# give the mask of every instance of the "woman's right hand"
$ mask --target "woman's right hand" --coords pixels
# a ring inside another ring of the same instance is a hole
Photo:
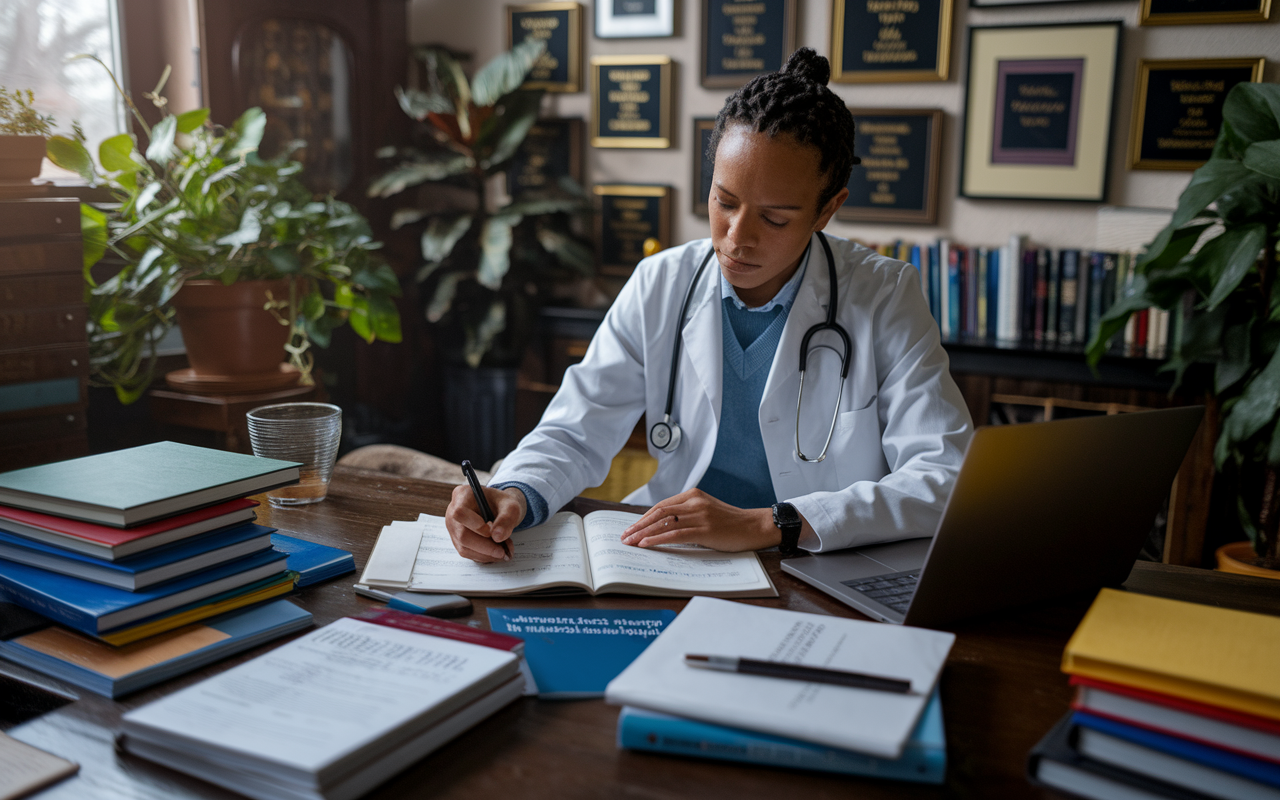
[[[446,526],[455,547],[463,557],[482,563],[510,560],[512,554],[510,536],[526,514],[526,500],[523,492],[513,486],[503,490],[483,487],[486,499],[495,516],[494,522],[488,524],[484,521],[470,486],[463,484],[455,487],[445,516]]]

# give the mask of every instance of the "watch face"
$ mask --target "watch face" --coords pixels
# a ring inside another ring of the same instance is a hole
[[[797,510],[790,503],[778,503],[773,506],[774,523],[780,527],[800,524],[800,516]]]

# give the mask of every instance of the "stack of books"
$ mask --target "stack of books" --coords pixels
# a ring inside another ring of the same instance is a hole
[[[606,701],[623,706],[618,723],[618,747],[660,753],[941,784],[946,771],[946,749],[937,679],[954,639],[954,634],[754,606],[696,596],[667,628],[606,689]],[[691,653],[736,656],[811,665],[909,680],[912,690],[906,694],[754,675],[696,669],[687,665],[684,656]]]
[[[1077,689],[1072,711],[1034,748],[1028,761],[1032,781],[1088,798],[1280,798],[1280,618],[1131,593],[1103,589],[1067,646],[1062,667]]]
[[[265,607],[249,608],[293,590],[297,576],[294,566],[313,579],[353,568],[350,554],[283,536],[254,522],[256,503],[245,496],[297,481],[297,464],[165,442],[0,474],[0,600],[37,612],[47,620],[38,626],[5,627],[0,655],[106,696],[119,696],[312,624],[310,614],[281,599]]]
[[[977,340],[999,343],[1072,349],[1084,347],[1099,329],[1101,318],[1117,299],[1132,291],[1138,253],[1043,248],[1028,244],[1022,236],[1013,236],[1003,247],[967,246],[943,238],[931,243],[909,243],[900,240],[875,247],[878,253],[913,264],[920,272],[922,290],[943,337],[948,341]],[[1176,320],[1167,310],[1150,309],[1134,313],[1122,334],[1111,344],[1114,353],[1135,357],[1163,358]]]
[[[341,619],[229,670],[123,715],[121,745],[131,753],[259,800],[350,800],[363,794],[521,696],[527,690],[518,655],[522,640],[403,612],[381,610],[363,617]]]

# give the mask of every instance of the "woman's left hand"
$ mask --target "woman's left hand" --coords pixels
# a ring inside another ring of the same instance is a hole
[[[638,520],[623,532],[621,540],[623,544],[645,547],[667,544],[697,544],[720,551],[731,552],[751,551],[777,546],[781,540],[781,533],[774,523],[771,508],[742,509],[729,505],[696,488],[657,503]]]

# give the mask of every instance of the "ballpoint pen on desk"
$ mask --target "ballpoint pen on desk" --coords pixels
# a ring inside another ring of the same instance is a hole
[[[907,680],[866,674],[842,670],[779,662],[726,656],[685,654],[685,665],[701,668],[802,681],[830,684],[905,694],[911,692],[911,682]]]
[[[495,519],[494,513],[489,505],[473,466],[469,460],[463,460],[460,465],[469,483],[483,520],[487,523],[492,523]],[[509,537],[506,541],[500,543],[506,553],[508,560],[514,555],[511,542]]]

